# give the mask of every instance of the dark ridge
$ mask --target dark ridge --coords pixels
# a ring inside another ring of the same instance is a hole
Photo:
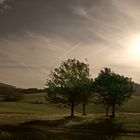
[[[136,83],[134,85],[135,90],[136,90],[133,94],[133,95],[138,96],[140,96],[140,84]]]
[[[3,87],[4,87],[7,88],[5,87],[10,88],[16,88],[16,87],[8,84],[2,83],[0,83],[0,88]]]

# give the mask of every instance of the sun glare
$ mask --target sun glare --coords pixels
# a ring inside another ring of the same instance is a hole
[[[139,36],[135,36],[132,40],[131,52],[132,54],[135,59],[139,59],[140,61],[140,34]]]

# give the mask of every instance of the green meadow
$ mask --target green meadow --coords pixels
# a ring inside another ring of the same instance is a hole
[[[63,108],[50,103],[46,101],[45,97],[45,93],[38,93],[34,94],[25,94],[23,99],[21,101],[15,102],[0,102],[0,110],[1,114],[4,113],[14,113],[35,114],[54,115],[69,115],[69,109],[67,108]],[[140,113],[140,109],[139,105],[140,101],[140,96],[133,96],[130,100],[120,107],[117,108],[117,113],[120,114],[138,114]],[[86,113],[89,114],[100,114],[104,115],[105,111],[105,110],[104,106],[101,105],[89,104],[86,107]],[[80,105],[75,108],[75,110],[76,114],[81,115],[82,113],[82,106]]]
[[[68,139],[68,140],[72,139],[76,140],[77,139],[84,139],[89,138],[87,139],[110,140],[138,140],[140,133],[140,110],[139,106],[140,98],[139,96],[134,96],[126,103],[122,106],[117,109],[117,113],[116,118],[112,120],[108,120],[108,119],[104,117],[105,111],[104,107],[101,105],[97,105],[91,104],[87,105],[86,110],[87,115],[82,117],[82,106],[80,105],[75,108],[75,113],[77,117],[72,119],[68,118],[70,111],[68,108],[59,107],[46,101],[45,97],[45,93],[39,93],[37,94],[26,94],[22,100],[17,102],[0,102],[0,140],[3,139],[7,140],[10,139],[15,140],[22,139],[30,139],[45,140],[46,138],[49,140],[58,140],[62,139],[63,140]],[[115,134],[120,131],[122,134]],[[97,133],[102,132],[101,135]],[[11,131],[14,129],[16,131]],[[27,131],[29,128],[29,132]],[[95,130],[95,135],[94,133]]]
[[[24,97],[21,101],[15,102],[0,102],[0,112],[3,113],[21,113],[38,114],[55,115],[64,115],[69,113],[69,109],[65,108],[57,107],[57,106],[46,101],[45,97],[45,93],[37,93],[35,94],[28,94],[24,95]],[[117,108],[117,112],[120,114],[121,113],[140,113],[140,109],[139,105],[140,101],[140,97],[138,96],[133,96],[130,100],[120,107]],[[104,106],[100,105],[91,104],[87,105],[86,110],[87,114],[104,114],[105,111]],[[82,106],[80,105],[75,108],[76,114],[77,112],[80,116],[82,110]]]

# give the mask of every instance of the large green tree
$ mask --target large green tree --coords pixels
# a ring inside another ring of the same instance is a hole
[[[73,118],[74,114],[74,107],[80,103],[83,98],[81,98],[85,95],[82,93],[85,93],[86,94],[88,87],[87,88],[89,81],[90,77],[89,72],[89,65],[79,61],[75,59],[69,59],[67,60],[62,62],[60,66],[52,71],[51,72],[49,76],[50,76],[50,79],[48,79],[46,85],[48,89],[47,90],[47,97],[46,95],[47,100],[48,100],[54,103],[69,106],[71,109],[71,115]]]
[[[92,88],[93,84],[93,79],[91,78],[87,79],[89,78],[85,79],[84,83],[84,87],[82,87],[81,98],[82,110],[82,114],[85,115],[86,115],[86,107],[88,104],[89,103],[92,101],[93,97],[94,94],[92,93],[94,93]]]
[[[125,77],[120,75],[113,72],[112,72],[110,68],[103,68],[105,69],[101,70],[98,76],[95,80],[94,85],[94,90],[99,94],[97,94],[99,98],[98,98],[100,103],[104,104],[106,107],[106,115],[108,115],[108,108],[111,107],[112,107],[112,117],[115,117],[115,107],[121,105],[131,97],[131,95],[134,91],[134,86],[133,88],[134,83],[133,83],[131,78]]]

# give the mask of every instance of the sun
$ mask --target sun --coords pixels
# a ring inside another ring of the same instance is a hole
[[[135,36],[132,40],[131,51],[131,52],[134,58],[140,60],[140,35]]]

